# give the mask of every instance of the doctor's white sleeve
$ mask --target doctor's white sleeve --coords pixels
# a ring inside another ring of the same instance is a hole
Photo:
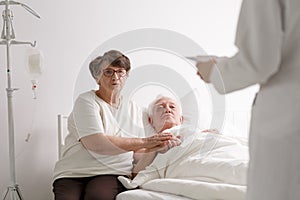
[[[271,76],[275,74],[279,70],[281,59],[282,45],[284,34],[285,22],[284,13],[284,9],[278,0],[244,0],[242,6],[237,29],[236,44],[239,50],[237,54],[231,58],[218,61],[217,65],[213,69],[210,78],[211,82],[220,93],[227,93],[247,87],[254,84],[263,84],[267,82]]]

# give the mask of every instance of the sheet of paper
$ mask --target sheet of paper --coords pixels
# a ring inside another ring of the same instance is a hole
[[[200,55],[196,56],[188,56],[184,57],[195,62],[207,62],[214,58],[215,58],[215,56],[207,55]]]

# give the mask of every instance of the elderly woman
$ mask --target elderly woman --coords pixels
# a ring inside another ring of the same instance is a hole
[[[172,138],[171,134],[157,134],[151,137],[145,138],[138,138],[143,135],[142,128],[141,115],[137,106],[131,102],[123,102],[120,93],[127,79],[130,68],[130,62],[128,58],[120,52],[115,50],[111,50],[93,60],[89,66],[92,75],[99,85],[99,89],[86,92],[82,94],[77,98],[72,111],[68,119],[68,129],[69,133],[65,142],[65,147],[62,158],[56,163],[54,174],[53,192],[56,200],[113,200],[117,194],[121,192],[125,189],[116,178],[120,175],[130,176],[133,168],[133,152],[138,150],[147,148],[151,149],[167,145],[167,141]]]

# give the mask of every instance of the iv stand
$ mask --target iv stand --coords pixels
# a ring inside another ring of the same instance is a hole
[[[9,193],[10,193],[11,200],[23,200],[18,184],[16,183],[15,162],[14,139],[14,127],[13,104],[13,92],[19,89],[17,88],[13,88],[11,82],[11,64],[10,45],[30,45],[35,48],[36,41],[32,42],[26,42],[13,40],[15,39],[15,35],[12,23],[13,17],[13,12],[9,9],[10,5],[19,5],[26,9],[29,12],[38,18],[41,18],[36,12],[26,5],[15,1],[5,0],[0,2],[0,7],[2,4],[5,8],[2,13],[3,21],[3,29],[2,31],[0,45],[6,45],[7,81],[7,86],[6,90],[7,94],[8,112],[8,123],[9,145],[9,156],[11,185],[8,187],[3,200],[5,200]]]

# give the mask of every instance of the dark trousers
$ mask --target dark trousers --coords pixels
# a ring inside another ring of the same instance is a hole
[[[53,184],[53,191],[55,196],[55,200],[114,200],[117,194],[126,190],[124,186],[117,179],[118,175],[101,175],[97,176],[83,178],[63,178],[55,180]]]

